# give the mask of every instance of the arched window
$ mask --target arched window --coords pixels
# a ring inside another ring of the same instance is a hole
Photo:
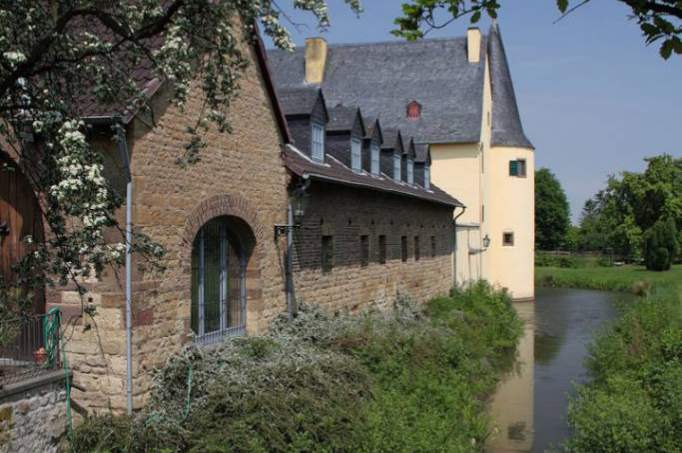
[[[244,333],[246,318],[246,292],[245,279],[248,256],[252,248],[251,239],[244,234],[243,221],[230,217],[219,217],[210,221],[203,226],[195,238],[192,251],[191,302],[191,327],[196,336],[196,341],[202,344],[209,344],[217,342],[224,336]]]

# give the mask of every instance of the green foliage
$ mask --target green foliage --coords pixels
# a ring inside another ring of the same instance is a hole
[[[599,336],[591,348],[588,365],[592,381],[581,389],[571,402],[569,410],[569,420],[574,433],[566,446],[567,451],[583,452],[604,451],[682,451],[682,293],[679,286],[661,285],[649,295],[628,306],[619,320],[607,331]]]
[[[578,249],[585,250],[611,251],[622,257],[635,260],[644,254],[644,235],[659,222],[672,220],[679,241],[682,229],[682,160],[668,155],[663,155],[647,159],[647,169],[642,173],[624,172],[620,178],[611,177],[605,189],[599,192],[585,204],[580,224]],[[665,262],[665,252],[650,249],[651,256],[656,255]],[[677,257],[678,251],[668,257],[673,260]],[[672,250],[668,249],[669,255]]]
[[[570,226],[570,213],[569,204],[565,193],[560,183],[556,177],[549,169],[541,168],[535,173],[535,240],[536,250],[554,250],[564,247],[567,241],[567,236]]]
[[[670,218],[665,221],[660,220],[653,225],[645,234],[644,253],[646,267],[650,270],[661,271],[665,271],[670,270],[674,258],[680,253],[680,246],[678,242],[678,233],[675,226],[675,222]]]
[[[410,0],[402,3],[403,15],[394,21],[398,28],[391,33],[412,40],[419,39],[434,29],[439,29],[462,17],[469,16],[471,24],[477,23],[484,12],[491,18],[496,18],[502,2],[498,0]],[[661,42],[660,55],[667,60],[673,53],[682,55],[682,4],[677,0],[656,0],[652,1],[632,0],[618,0],[630,9],[632,18],[636,20],[643,34],[646,43]],[[556,0],[557,9],[561,14],[560,19],[586,4],[591,0]],[[509,5],[516,3],[509,1]]]
[[[75,432],[70,451],[146,452],[151,451],[229,452],[383,451],[480,451],[489,430],[483,397],[494,388],[500,369],[509,362],[522,328],[506,294],[494,291],[486,284],[478,284],[467,290],[453,292],[452,296],[432,301],[427,307],[418,307],[400,298],[393,312],[370,312],[359,316],[331,315],[315,307],[303,307],[292,322],[283,317],[275,321],[266,337],[234,338],[211,350],[189,347],[174,357],[155,375],[151,398],[146,410],[133,419],[110,417],[87,419]],[[188,400],[189,370],[193,378]],[[189,411],[184,415],[189,400]]]

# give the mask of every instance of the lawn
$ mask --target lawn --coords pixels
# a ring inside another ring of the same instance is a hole
[[[545,267],[535,267],[537,286],[562,287],[570,287],[590,289],[629,292],[640,294],[653,287],[676,286],[682,291],[682,265],[675,265],[672,270],[665,272],[648,271],[642,266],[627,265],[618,267],[595,267],[573,268]]]

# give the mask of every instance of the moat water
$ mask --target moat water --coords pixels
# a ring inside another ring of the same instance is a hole
[[[513,370],[502,379],[492,399],[490,409],[494,422],[494,428],[487,445],[487,452],[544,452],[561,444],[570,434],[567,418],[568,399],[574,390],[574,384],[585,382],[589,378],[584,364],[589,345],[597,333],[617,316],[616,302],[624,296],[606,292],[572,289],[538,288],[535,302],[521,302],[514,305],[525,326],[524,335],[519,345],[517,361]]]

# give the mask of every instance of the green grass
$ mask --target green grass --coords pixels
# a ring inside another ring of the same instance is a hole
[[[641,294],[655,287],[674,286],[682,290],[682,265],[675,265],[672,270],[665,272],[648,271],[642,266],[626,265],[618,267],[590,267],[570,268],[548,267],[536,267],[535,272],[536,284],[540,286],[553,287],[567,287],[625,292],[632,292],[636,294]]]

